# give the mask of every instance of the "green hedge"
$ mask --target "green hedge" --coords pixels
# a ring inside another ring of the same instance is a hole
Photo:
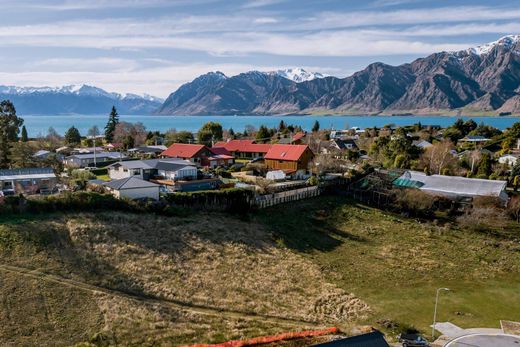
[[[170,194],[165,198],[168,202],[178,206],[192,207],[206,209],[217,210],[221,210],[241,213],[249,211],[252,207],[255,195],[253,191],[248,189],[231,188],[231,189],[204,191],[190,192]]]
[[[43,213],[73,211],[81,212],[90,211],[125,211],[139,213],[149,212],[158,214],[171,216],[178,215],[185,215],[187,210],[164,202],[146,201],[136,201],[125,199],[117,199],[111,195],[94,192],[82,192],[67,192],[59,195],[49,196],[27,199],[22,196],[11,196],[5,198],[5,203],[0,205],[0,213],[4,214],[15,213]]]

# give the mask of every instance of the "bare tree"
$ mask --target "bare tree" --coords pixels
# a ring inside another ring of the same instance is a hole
[[[457,159],[451,151],[454,149],[454,144],[448,139],[446,139],[441,142],[436,143],[432,146],[428,147],[421,157],[421,161],[425,167],[427,167],[430,173],[442,174],[443,170],[453,168],[457,163]]]

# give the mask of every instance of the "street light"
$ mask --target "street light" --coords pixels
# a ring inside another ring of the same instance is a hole
[[[436,298],[434,310],[434,315],[432,329],[432,341],[434,340],[435,332],[436,319],[438,300],[440,291],[450,291],[450,289],[448,288],[438,288],[436,292]]]

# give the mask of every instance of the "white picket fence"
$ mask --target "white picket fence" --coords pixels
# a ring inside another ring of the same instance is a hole
[[[320,195],[320,189],[316,186],[308,187],[292,190],[260,196],[256,198],[256,204],[258,208],[264,208],[287,202],[295,201],[308,198],[313,197]]]

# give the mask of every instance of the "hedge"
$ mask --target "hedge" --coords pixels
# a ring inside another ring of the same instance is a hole
[[[57,195],[27,199],[21,195],[19,196],[10,196],[5,198],[5,203],[0,205],[0,213],[4,214],[15,213],[42,213],[72,211],[82,212],[89,211],[125,211],[139,213],[149,212],[158,214],[171,216],[178,215],[184,215],[187,211],[180,207],[171,205],[165,202],[145,201],[136,201],[125,199],[118,199],[109,194],[105,194],[94,192],[67,192]]]
[[[179,206],[191,207],[214,210],[221,210],[241,213],[249,211],[252,207],[254,203],[255,194],[252,190],[236,188],[229,189],[177,193],[168,195],[165,199],[172,204]]]

